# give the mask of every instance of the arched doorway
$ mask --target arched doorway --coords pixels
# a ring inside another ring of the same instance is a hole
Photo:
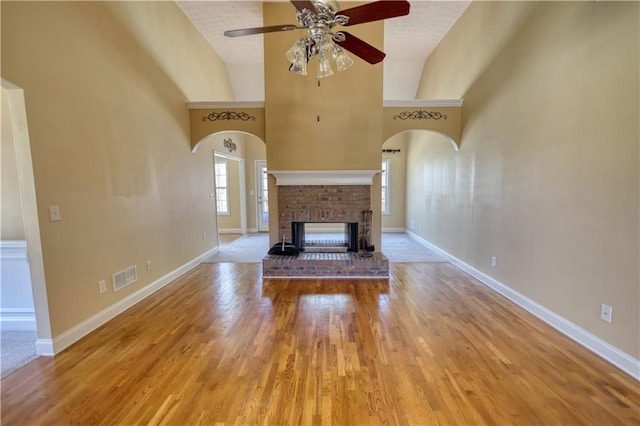
[[[266,170],[266,145],[259,137],[243,131],[225,130],[207,135],[194,145],[193,152],[204,150],[211,153],[211,173],[214,189],[209,197],[216,203],[216,219],[218,234],[218,242],[223,238],[226,242],[225,234],[239,236],[249,233],[268,232],[268,215],[265,222],[262,208],[267,200],[266,188],[262,187],[263,182],[261,170]]]

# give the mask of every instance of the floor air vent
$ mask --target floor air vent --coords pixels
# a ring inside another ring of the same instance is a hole
[[[135,265],[117,273],[113,274],[112,278],[113,280],[113,288],[115,292],[130,284],[137,280],[137,272]]]

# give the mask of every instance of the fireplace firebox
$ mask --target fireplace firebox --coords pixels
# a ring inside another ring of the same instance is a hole
[[[332,232],[328,238],[313,238],[306,230],[307,225],[312,225],[320,222],[292,222],[292,242],[300,251],[313,252],[358,252],[358,240],[359,224],[356,222],[350,222],[335,224],[344,226],[344,232],[336,234]],[[326,221],[321,223],[326,226]]]

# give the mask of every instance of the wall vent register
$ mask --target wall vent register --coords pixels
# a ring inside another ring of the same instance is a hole
[[[137,270],[135,265],[116,273],[112,275],[113,286],[113,290],[117,291],[134,282],[137,280]]]

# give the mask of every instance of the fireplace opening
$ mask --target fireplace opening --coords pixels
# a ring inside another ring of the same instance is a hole
[[[354,252],[358,251],[358,222],[336,223],[312,222],[292,222],[292,242],[300,251],[325,253]]]

